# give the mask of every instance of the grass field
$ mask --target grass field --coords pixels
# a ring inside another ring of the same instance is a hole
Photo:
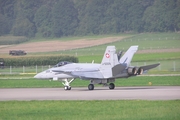
[[[107,45],[115,45],[118,50],[126,50],[132,45],[139,45],[139,50],[151,50],[149,51],[156,49],[169,49],[180,48],[179,46],[180,42],[180,34],[178,33],[145,33],[141,34],[126,34],[108,35],[89,36],[72,37],[68,37],[49,39],[39,39],[37,38],[30,41],[29,42],[45,41],[49,41],[50,39],[53,43],[53,40],[65,41],[69,41],[83,39],[89,40],[94,39],[99,39],[109,37],[124,36],[128,37],[124,39],[119,41],[102,45],[95,46],[87,48],[83,48],[71,50],[62,51],[50,52],[44,52],[38,53],[38,51],[35,53],[28,53],[28,55],[34,55],[55,54],[59,54],[78,55],[82,56],[83,55],[101,55],[104,51]],[[76,46],[77,48],[79,47],[77,46]],[[59,47],[61,47],[60,45]]]
[[[121,119],[126,120],[180,120],[180,100],[160,101],[127,100],[120,100],[108,101],[104,100],[102,101],[0,101],[0,120],[7,120],[11,119],[16,120],[37,120],[35,119],[42,120],[79,120],[83,119],[90,120],[117,120]],[[124,50],[124,52],[132,45],[139,45],[139,50],[149,50],[151,52],[147,53],[135,54],[133,60],[133,65],[144,65],[145,62],[150,63],[154,63],[161,62],[162,65],[167,65],[166,69],[162,66],[157,68],[151,72],[152,74],[171,73],[178,73],[180,72],[172,72],[172,68],[175,60],[176,66],[179,71],[180,63],[179,64],[180,56],[180,52],[169,51],[167,52],[163,52],[164,49],[175,49],[180,48],[180,33],[144,33],[146,34],[130,35],[126,35],[132,37],[124,39],[120,41],[103,45],[96,46],[92,47],[72,50],[53,52],[33,53],[28,53],[28,56],[41,55],[59,55],[63,54],[74,55],[78,57],[80,62],[92,62],[93,59],[96,63],[100,63],[105,49],[107,45],[115,45],[118,50]],[[40,80],[33,79],[31,74],[25,75],[0,75],[0,88],[36,88],[49,87],[47,88],[62,87],[63,89],[63,85],[58,81]],[[142,76],[140,77],[133,77],[126,79],[120,79],[116,80],[115,85],[118,86],[149,86],[149,82],[151,82],[153,86],[180,86],[180,76]],[[58,40],[67,41],[82,39],[95,39],[114,36],[120,36],[118,35],[102,35],[98,36],[72,37],[62,38]],[[77,79],[71,85],[73,91],[73,87],[87,87],[90,81],[84,81]],[[35,39],[27,42],[47,41],[50,40],[39,39]],[[154,49],[162,50],[161,52],[155,53],[151,53]],[[1,54],[0,57],[10,57],[7,55]],[[18,68],[17,71],[23,72],[22,68]],[[168,65],[166,63],[170,61],[174,61]],[[4,69],[8,72],[10,69]],[[41,67],[40,70],[44,70]],[[100,85],[96,85],[95,88]],[[0,69],[0,74],[2,71]]]
[[[109,101],[103,100],[105,101],[12,101],[0,102],[0,119],[3,120],[7,120],[11,119],[16,120],[25,120],[23,119],[30,120],[83,120],[81,119],[90,120],[121,120],[119,119],[128,120],[179,120],[180,118],[180,100],[164,101],[150,101],[134,100],[130,100],[132,101],[126,100]]]
[[[144,33],[142,34],[123,34],[109,35],[105,35],[87,36],[81,36],[71,37],[53,38],[44,39],[42,38],[34,38],[34,39],[27,42],[27,43],[30,42],[30,43],[35,42],[52,41],[52,42],[56,40],[61,41],[71,41],[83,39],[90,40],[94,39],[94,42],[96,42],[96,40],[109,37],[128,37],[121,40],[120,40],[116,42],[109,43],[107,44],[90,47],[76,49],[66,48],[70,50],[63,50],[59,51],[55,50],[54,52],[38,52],[38,51],[35,53],[28,53],[28,55],[43,55],[47,54],[52,55],[59,55],[63,54],[74,55],[82,56],[93,55],[102,55],[107,45],[115,45],[118,50],[121,50],[126,51],[130,46],[135,45],[139,45],[139,50],[147,50],[151,51],[154,50],[173,49],[179,49],[180,39],[180,34],[178,33]],[[2,54],[4,57],[5,55],[8,56],[6,54]],[[75,47],[78,48],[78,46]]]
[[[145,33],[143,34],[136,34],[132,36],[122,40],[115,42],[102,45],[95,46],[87,48],[83,48],[71,50],[59,51],[54,52],[38,53],[32,53],[35,54],[61,54],[76,55],[80,56],[89,55],[99,55],[103,54],[104,51],[107,45],[115,45],[118,50],[121,50],[126,51],[130,46],[135,45],[139,45],[139,50],[148,50],[150,51],[156,49],[160,49],[158,50],[165,49],[169,49],[180,48],[179,43],[180,45],[180,34],[178,33]],[[98,38],[98,36],[94,36],[94,38]],[[89,39],[91,38],[89,37],[88,37]],[[101,35],[100,37],[102,37]]]
[[[140,77],[136,77],[124,78],[118,79],[115,81],[115,85],[118,86],[149,86],[149,82],[151,82],[153,86],[179,86],[180,84],[180,76],[150,76],[152,77],[146,76],[138,76]],[[63,85],[60,83],[62,82],[57,81],[43,80],[39,80],[31,78],[27,79],[23,78],[19,78],[15,79],[15,76],[14,78],[6,79],[0,78],[0,88],[42,88],[46,87],[50,88],[59,87],[63,88]],[[77,79],[71,85],[73,90],[73,87],[87,87],[90,82],[85,80],[81,80]],[[95,85],[95,87],[97,86],[99,85]]]
[[[117,49],[126,51],[131,45],[139,45],[139,50],[147,50],[151,53],[142,53],[140,54],[136,53],[133,58],[132,62],[146,62],[151,61],[163,63],[170,60],[175,61],[177,64],[177,70],[179,70],[180,64],[179,66],[180,56],[180,52],[176,51],[177,52],[171,51],[164,51],[165,49],[169,50],[170,49],[179,49],[180,47],[180,34],[176,33],[145,33],[143,34],[137,34],[131,35],[127,34],[113,35],[104,35],[94,36],[74,37],[68,37],[58,39],[68,41],[82,39],[96,39],[108,37],[113,36],[128,36],[129,38],[124,39],[117,42],[112,43],[103,45],[96,46],[88,48],[84,48],[71,50],[52,52],[32,53],[28,53],[27,57],[28,56],[32,57],[38,55],[60,55],[64,54],[69,55],[74,55],[78,57],[80,63],[81,62],[86,62],[90,63],[94,60],[96,64],[101,62],[104,51],[107,45],[115,45]],[[170,62],[170,67],[163,70],[162,68],[162,71],[167,71],[167,69],[172,69],[173,64],[171,63]],[[2,54],[1,57],[13,57],[8,55]],[[157,53],[153,52],[152,54],[151,51],[155,49],[159,50],[158,51]],[[31,42],[35,42],[36,40],[32,40]],[[38,40],[37,41],[41,41],[41,39],[36,39]],[[3,72],[3,70],[0,70],[0,73]],[[53,63],[56,64],[58,63]]]
[[[180,58],[180,52],[175,52],[173,53],[149,53],[139,54],[135,54],[132,60],[132,62],[138,62],[145,61],[143,62],[152,61],[158,61],[173,60],[179,60]],[[101,55],[89,55],[91,56],[86,55],[82,56],[78,56],[79,62],[89,62],[89,63],[93,61],[91,60],[95,60],[96,63],[100,63],[102,59],[103,55],[103,54]]]
[[[161,53],[140,53],[142,54],[135,53],[134,58],[133,56],[132,62],[141,61],[156,61],[160,60],[158,61],[165,60],[173,60],[180,59],[180,52],[163,52]],[[105,49],[104,49],[102,54],[96,55],[81,55],[83,56],[79,55],[81,56],[77,55],[76,57],[78,57],[80,63],[81,62],[92,62],[92,60],[95,60],[96,63],[100,63],[102,59],[104,52]],[[15,56],[1,55],[1,57],[6,58],[15,58],[20,56]],[[33,54],[27,56],[27,57],[31,57],[36,56],[38,55],[31,55]],[[53,56],[58,56],[57,54],[53,54],[52,52]],[[47,54],[45,54],[48,56],[51,56]],[[22,57],[26,57],[26,56],[22,56]]]
[[[132,66],[142,66],[151,64],[160,63],[160,66],[157,67],[147,72],[149,73],[146,74],[180,74],[180,59],[173,59],[173,57],[168,57],[170,58],[164,57],[164,59],[162,54],[162,56],[159,60],[154,57],[150,58],[150,55],[148,61],[148,55],[144,54],[146,55],[137,57],[136,56],[135,54],[135,58],[134,56],[133,61],[131,63]],[[11,76],[11,74],[32,74],[35,75],[37,73],[41,72],[50,68],[54,66],[55,65],[36,66],[37,65],[33,66],[5,66],[5,68],[4,69],[0,69],[0,77],[4,75],[5,74],[10,74],[9,76]],[[93,56],[91,59],[93,60],[90,60],[84,56],[80,57],[79,58],[79,62],[82,63],[90,63],[94,60],[95,63],[101,63],[102,56]],[[180,54],[178,53],[179,54],[174,54],[174,56]],[[154,56],[158,56],[156,55],[151,55]],[[160,54],[159,56],[161,56]],[[146,60],[143,60],[144,59]]]

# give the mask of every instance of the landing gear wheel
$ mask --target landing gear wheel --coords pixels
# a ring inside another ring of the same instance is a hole
[[[66,86],[65,85],[64,90],[68,90],[68,86]]]
[[[115,87],[114,83],[110,83],[109,85],[109,89],[114,89]]]
[[[88,87],[89,90],[94,90],[94,85],[93,84],[89,84]]]
[[[71,87],[70,86],[66,86],[65,85],[64,90],[71,90]]]
[[[69,85],[68,90],[71,90],[71,87]]]

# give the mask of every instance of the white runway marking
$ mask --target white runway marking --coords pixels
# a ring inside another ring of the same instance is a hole
[[[113,90],[110,90],[106,87],[96,87],[93,91],[89,91],[86,87],[80,88],[72,88],[72,90],[68,91],[66,91],[62,88],[18,88],[0,89],[0,101],[18,100],[22,101],[37,100],[173,100],[180,99],[180,86],[146,86],[142,87],[117,87]]]

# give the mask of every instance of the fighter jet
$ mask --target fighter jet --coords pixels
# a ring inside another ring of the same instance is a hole
[[[88,85],[88,89],[90,90],[94,90],[94,84],[102,84],[110,87],[108,88],[110,89],[114,89],[115,87],[114,83],[116,78],[126,78],[143,74],[143,72],[156,67],[160,64],[159,63],[150,65],[137,67],[135,66],[130,66],[130,63],[133,57],[134,53],[138,50],[138,46],[131,46],[127,51],[122,57],[123,58],[119,58],[117,52],[116,54],[116,50],[115,46],[107,46],[101,64],[93,63],[74,63],[66,62],[66,61],[58,63],[55,67],[49,69],[35,75],[34,78],[41,79],[51,79],[56,80],[60,79],[61,80],[65,90],[71,90],[71,86],[70,85],[76,78],[80,78],[82,80],[90,80],[90,84]]]

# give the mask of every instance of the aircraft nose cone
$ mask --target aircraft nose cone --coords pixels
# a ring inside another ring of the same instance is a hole
[[[40,74],[39,76],[38,74],[33,77],[37,79],[40,78]]]

